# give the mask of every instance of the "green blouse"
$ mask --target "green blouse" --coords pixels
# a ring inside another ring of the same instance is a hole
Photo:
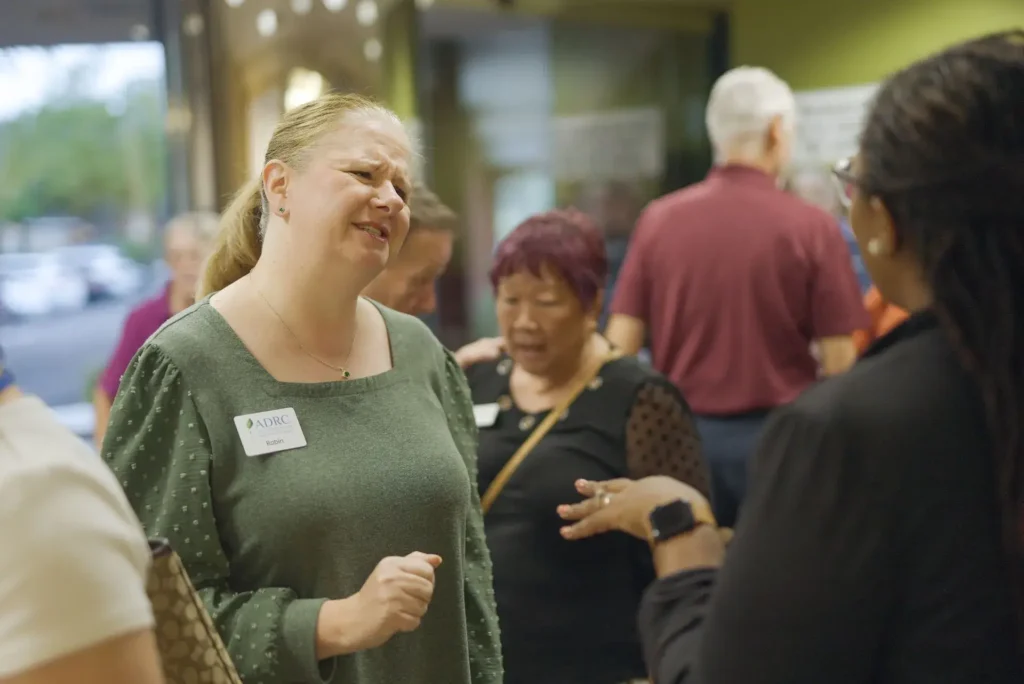
[[[207,299],[168,321],[137,353],[122,380],[102,450],[149,535],[170,539],[215,621],[246,684],[500,684],[502,678],[498,627],[476,481],[476,428],[465,378],[453,359],[419,320],[381,307],[390,338],[394,369],[376,376],[331,383],[282,383],[271,378]],[[315,627],[323,602],[355,594],[381,558],[417,551],[441,554],[433,601],[418,631],[397,635],[380,648],[318,662],[315,656]],[[234,417],[292,408],[308,445],[303,448],[247,457]]]

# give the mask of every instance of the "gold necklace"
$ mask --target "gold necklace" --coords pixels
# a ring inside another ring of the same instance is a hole
[[[248,275],[249,279],[257,293],[267,306],[277,318],[283,326],[293,338],[301,351],[310,358],[322,365],[342,375],[342,380],[346,380],[350,378],[350,372],[344,367],[332,364],[322,359],[308,351],[302,344],[300,339],[288,325],[262,292],[257,283],[251,279],[251,271]]]

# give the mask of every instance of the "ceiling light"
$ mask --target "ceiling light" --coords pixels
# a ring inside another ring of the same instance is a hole
[[[270,37],[276,33],[278,26],[278,18],[276,12],[271,9],[264,9],[257,14],[256,23],[257,31],[263,37]]]
[[[358,23],[363,26],[371,26],[377,21],[379,13],[377,3],[373,0],[361,0],[356,6],[356,18]]]
[[[379,60],[382,55],[383,48],[381,42],[375,38],[369,38],[364,44],[363,52],[365,57],[368,61],[375,62]]]
[[[415,4],[418,9],[423,10],[427,10],[435,4],[435,0],[415,0]]]
[[[243,4],[244,0],[224,0],[229,7],[236,8]]]
[[[313,0],[291,0],[291,8],[294,13],[298,15],[306,15],[312,10]]]
[[[285,110],[290,110],[317,99],[327,89],[327,83],[319,72],[296,68],[289,75],[284,97]]]
[[[324,7],[328,10],[332,12],[339,12],[345,8],[347,4],[347,0],[322,0]]]

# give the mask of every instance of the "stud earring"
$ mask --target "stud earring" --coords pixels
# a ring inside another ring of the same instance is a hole
[[[867,248],[868,252],[873,256],[877,256],[881,255],[883,250],[883,246],[882,241],[878,238],[873,238],[868,241]]]
[[[281,206],[283,207],[279,207],[278,211],[283,214],[285,211],[285,207]]]

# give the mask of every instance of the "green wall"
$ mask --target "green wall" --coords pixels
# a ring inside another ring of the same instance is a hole
[[[416,64],[418,43],[417,29],[418,25],[417,11],[413,0],[399,0],[386,13],[383,19],[381,40],[384,46],[381,64],[383,92],[380,97],[404,122],[417,118]]]
[[[687,183],[702,178],[710,161],[702,124],[694,127],[691,112],[696,108],[702,112],[707,92],[711,85],[707,57],[707,36],[711,24],[707,20],[702,30],[685,30],[558,20],[551,23],[551,80],[554,114],[559,117],[635,108],[657,108],[662,112],[665,124],[665,160],[667,166],[680,167],[684,162],[689,173],[672,167],[665,170],[673,180],[683,172]],[[667,178],[634,179],[632,188],[640,207],[665,191]],[[579,204],[581,188],[593,184],[558,183],[557,200],[559,204]]]
[[[952,43],[989,32],[1024,27],[1024,0],[735,0],[731,15],[733,63],[765,66],[775,71],[796,90],[858,84],[876,81],[906,64]]]

